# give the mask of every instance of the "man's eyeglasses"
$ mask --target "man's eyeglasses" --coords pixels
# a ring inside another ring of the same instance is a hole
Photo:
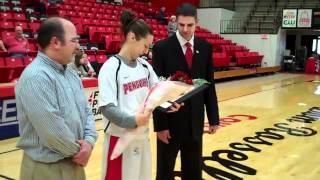
[[[71,40],[71,42],[78,43],[80,39],[80,36],[76,36],[76,37],[71,38],[70,42]]]

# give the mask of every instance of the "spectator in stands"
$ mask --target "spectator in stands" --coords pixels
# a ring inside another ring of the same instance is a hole
[[[155,15],[153,11],[152,3],[150,0],[147,4],[147,8],[148,7],[146,12],[145,13],[146,16],[150,18],[154,18]]]
[[[19,58],[24,57],[26,56],[29,49],[28,50],[29,46],[28,40],[24,37],[22,27],[18,25],[18,26],[15,27],[15,36],[13,37],[8,37],[8,38],[3,40],[5,46],[2,47],[4,51],[8,52],[11,57]]]
[[[55,6],[60,3],[62,3],[66,0],[48,0],[48,3],[51,5]]]
[[[169,21],[167,28],[169,38],[170,36],[175,34],[177,29],[176,16],[174,15],[173,14],[170,18],[170,23]]]
[[[157,14],[157,18],[158,22],[159,22],[164,25],[167,25],[168,24],[166,12],[166,8],[165,7],[161,7],[158,16]]]
[[[0,50],[5,51],[6,51],[6,49],[2,40],[0,40]]]
[[[38,54],[33,63],[26,67],[15,88],[16,102],[19,125],[20,138],[16,146],[24,151],[19,179],[30,180],[38,179],[45,180],[68,180],[72,179],[81,180],[86,180],[84,169],[90,157],[92,150],[97,139],[97,133],[95,127],[95,121],[90,107],[87,102],[82,84],[76,73],[67,67],[79,46],[79,40],[77,36],[75,26],[69,21],[62,18],[54,17],[47,20],[40,26],[37,41],[42,50],[38,52]]]
[[[39,0],[39,2],[35,5],[36,7],[35,6],[35,11],[39,13],[40,20],[41,18],[45,18],[47,17],[46,6],[46,2],[43,0]]]
[[[103,3],[112,3],[113,5],[114,1],[115,0],[102,0]]]
[[[182,178],[184,180],[202,180],[201,158],[202,156],[202,140],[204,125],[205,106],[209,124],[209,133],[213,133],[218,129],[219,119],[218,106],[213,76],[212,53],[212,47],[210,43],[200,38],[194,37],[197,21],[197,11],[195,7],[187,2],[178,7],[176,11],[178,30],[175,35],[171,36],[166,39],[158,41],[153,48],[153,59],[152,64],[158,76],[168,77],[174,74],[179,70],[189,75],[192,80],[197,78],[206,79],[211,85],[204,91],[192,97],[188,100],[184,102],[185,106],[176,113],[169,115],[160,111],[155,110],[153,114],[154,126],[157,136],[157,167],[156,180],[163,180],[174,179],[174,168],[177,154],[180,150]]]
[[[123,4],[122,0],[114,0],[114,3],[117,5],[122,5]]]
[[[87,54],[83,53],[82,51],[78,51],[76,54],[74,59],[75,59],[73,63],[70,64],[71,69],[72,68],[78,73],[79,77],[92,77],[96,75],[96,74],[89,61],[88,62]]]

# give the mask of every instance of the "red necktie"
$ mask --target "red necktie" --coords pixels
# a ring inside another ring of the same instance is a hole
[[[193,52],[191,48],[192,46],[188,41],[185,45],[187,48],[185,53],[185,57],[189,68],[191,69],[192,66]]]

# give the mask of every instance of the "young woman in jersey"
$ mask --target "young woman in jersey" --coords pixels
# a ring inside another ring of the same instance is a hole
[[[152,43],[153,39],[153,33],[150,27],[141,19],[136,18],[134,14],[129,11],[123,11],[121,18],[122,30],[125,40],[118,54],[108,59],[101,68],[99,75],[99,91],[100,93],[99,106],[106,121],[105,128],[104,156],[103,163],[103,174],[102,178],[106,180],[151,180],[151,158],[148,123],[152,112],[143,112],[142,104],[148,92],[149,88],[158,82],[158,78],[150,64],[139,56],[148,53],[149,47]],[[114,160],[109,160],[113,149],[119,137],[129,130],[139,126],[145,126],[145,133],[132,142],[120,157]],[[176,104],[171,107],[171,111],[177,111],[180,105]]]

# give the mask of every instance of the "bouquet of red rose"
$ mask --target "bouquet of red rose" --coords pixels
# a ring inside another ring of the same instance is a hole
[[[172,102],[177,101],[180,97],[204,84],[208,84],[209,83],[205,80],[201,79],[192,79],[185,73],[181,71],[177,71],[176,73],[169,77],[169,78],[159,82],[159,83],[150,89],[145,101],[144,105],[146,110],[153,110],[157,107],[160,106],[164,108],[168,107],[172,104],[167,102]]]
[[[195,89],[203,85],[209,83],[205,80],[201,79],[190,79],[188,75],[181,71],[177,71],[176,73],[171,76],[167,79],[161,78],[160,82],[150,88],[144,102],[144,111],[152,111],[159,106],[165,109],[171,106],[171,102],[177,101],[181,97]],[[138,135],[143,133],[147,127],[143,126],[135,129],[131,130],[120,137],[113,151],[111,156],[111,160],[116,158],[121,155],[126,148],[130,143],[131,141],[135,139]]]

